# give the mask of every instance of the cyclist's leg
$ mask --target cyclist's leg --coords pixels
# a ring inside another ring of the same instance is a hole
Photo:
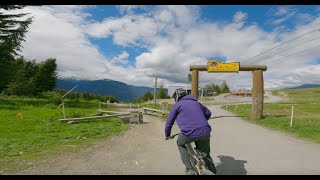
[[[210,155],[210,135],[206,136],[204,136],[197,138],[197,141],[195,141],[196,147],[201,151],[206,153],[208,155],[203,159],[205,160],[209,170],[213,172],[214,173],[216,173],[216,169],[213,161]]]
[[[187,137],[181,133],[180,133],[177,140],[177,144],[181,157],[181,159],[183,163],[186,167],[187,168],[192,168],[192,164],[191,164],[188,152],[186,146],[186,144],[193,142],[194,140]]]

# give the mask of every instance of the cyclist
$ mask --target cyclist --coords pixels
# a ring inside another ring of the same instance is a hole
[[[168,116],[165,127],[165,133],[166,139],[170,139],[171,129],[176,119],[177,124],[180,129],[180,133],[177,140],[178,149],[180,153],[182,162],[186,167],[186,171],[185,171],[187,175],[194,175],[195,173],[190,161],[186,147],[186,144],[193,142],[195,142],[196,147],[201,151],[206,153],[208,155],[203,159],[205,160],[209,170],[216,174],[216,169],[212,159],[210,155],[210,139],[211,127],[208,122],[208,121],[211,116],[210,110],[200,103],[199,103],[195,97],[191,95],[187,95],[186,90],[180,88],[175,91],[173,96],[176,102],[173,106]]]

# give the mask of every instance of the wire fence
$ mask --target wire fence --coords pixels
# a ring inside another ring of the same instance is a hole
[[[278,109],[268,109],[264,111],[264,114],[270,116],[275,116],[282,115],[280,116],[290,117],[290,127],[293,127],[293,121],[294,119],[298,120],[302,120],[303,123],[305,119],[305,118],[302,117],[311,118],[312,118],[312,121],[314,121],[314,118],[319,118],[320,121],[320,112],[318,113],[312,113],[303,111],[299,109],[295,106],[291,106],[291,109],[278,107],[280,108]],[[243,104],[239,106],[238,104],[234,104],[230,105],[226,104],[221,107],[225,107],[226,110],[232,111],[236,112],[240,110],[244,110],[247,111],[248,109],[248,104]],[[229,105],[229,109],[228,107]]]

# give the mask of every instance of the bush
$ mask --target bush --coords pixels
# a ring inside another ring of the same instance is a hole
[[[83,117],[86,115],[84,113],[79,111],[74,111],[76,112],[70,112],[68,116],[68,118],[76,118]]]
[[[44,92],[40,94],[40,97],[48,100],[53,102],[54,104],[58,105],[62,103],[62,99],[61,95],[57,92],[53,91],[46,91],[48,92]]]

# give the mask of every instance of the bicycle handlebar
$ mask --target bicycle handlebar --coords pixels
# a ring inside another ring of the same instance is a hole
[[[173,135],[172,135],[166,138],[166,140],[172,139],[176,136],[180,134],[178,133]]]

